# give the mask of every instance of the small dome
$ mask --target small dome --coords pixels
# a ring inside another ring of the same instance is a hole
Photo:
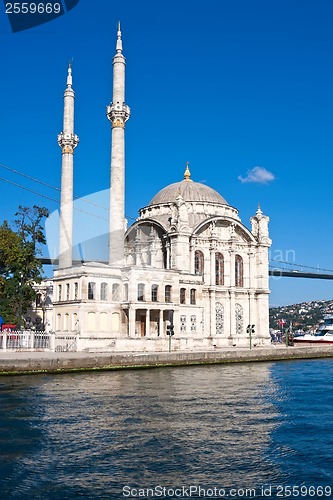
[[[154,196],[149,205],[162,204],[175,202],[180,194],[185,201],[192,202],[207,202],[227,205],[228,204],[224,198],[216,191],[208,186],[197,182],[194,182],[189,179],[185,179],[182,181],[168,185],[161,190]]]

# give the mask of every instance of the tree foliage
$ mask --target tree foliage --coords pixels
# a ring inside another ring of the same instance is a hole
[[[15,216],[16,218],[12,228],[6,220],[0,227],[0,314],[6,322],[11,322],[21,325],[22,321],[22,317],[29,307],[36,296],[33,285],[40,282],[42,278],[42,266],[40,262],[37,258],[41,251],[41,246],[46,243],[43,226],[44,219],[48,216],[49,212],[45,207],[40,207],[35,204],[32,208],[28,207],[19,206]]]

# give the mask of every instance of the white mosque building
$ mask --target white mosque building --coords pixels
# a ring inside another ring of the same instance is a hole
[[[139,219],[126,231],[124,178],[125,168],[125,125],[130,116],[130,109],[125,103],[125,59],[122,52],[121,30],[118,25],[116,53],[113,59],[113,100],[107,108],[107,115],[112,127],[110,199],[109,263],[91,262],[76,264],[73,260],[73,183],[74,151],[80,140],[74,132],[74,96],[71,67],[68,69],[67,86],[64,95],[64,124],[58,142],[62,150],[62,168],[59,255],[59,268],[54,272],[51,329],[57,334],[70,333],[78,335],[80,350],[128,351],[159,351],[168,350],[171,329],[172,337],[172,350],[207,350],[222,347],[254,345],[270,345],[268,253],[271,242],[268,232],[268,219],[259,208],[251,220],[251,231],[242,223],[236,210],[214,189],[192,180],[188,164],[182,179],[160,190],[147,205],[139,210]],[[247,325],[253,325],[250,339]]]

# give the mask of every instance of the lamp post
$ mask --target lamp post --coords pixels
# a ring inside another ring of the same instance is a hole
[[[170,311],[169,312],[169,319],[170,323],[171,324],[167,325],[167,329],[166,333],[169,337],[169,352],[171,352],[171,339],[174,334],[174,328],[173,317],[174,311],[172,310]]]
[[[21,272],[19,274],[19,326],[19,331],[21,331],[22,327],[22,302],[23,298],[22,281],[23,276]]]
[[[249,335],[250,349],[252,349],[252,336],[255,332],[255,325],[253,324],[249,324],[247,327],[247,332]]]

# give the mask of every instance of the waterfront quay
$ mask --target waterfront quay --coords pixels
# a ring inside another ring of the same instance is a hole
[[[62,373],[87,371],[154,368],[168,366],[186,366],[235,363],[256,362],[326,358],[333,357],[333,346],[299,346],[295,347],[280,345],[268,347],[242,348],[229,348],[203,352],[196,352],[180,351],[167,353],[163,352],[141,353],[119,352],[115,353],[91,352],[42,352],[14,351],[0,352],[0,375],[43,373]]]

